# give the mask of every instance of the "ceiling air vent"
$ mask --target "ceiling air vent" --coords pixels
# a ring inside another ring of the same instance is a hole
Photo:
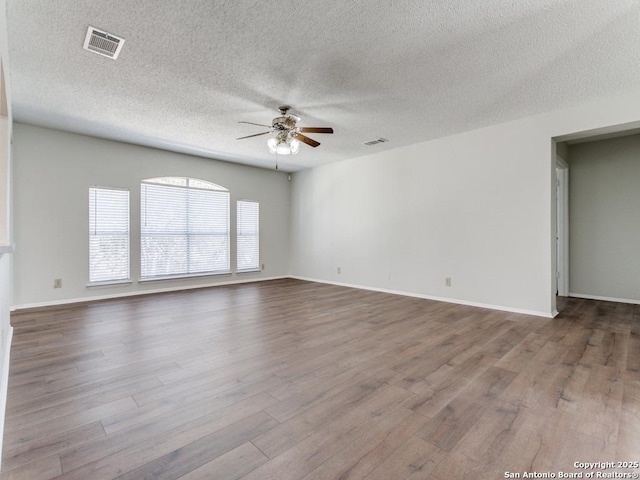
[[[89,51],[111,58],[115,60],[118,56],[125,40],[91,26],[89,26],[83,48]]]
[[[388,140],[383,138],[378,138],[378,139],[370,141],[364,143],[364,145],[370,146],[375,145],[381,143],[388,142]]]

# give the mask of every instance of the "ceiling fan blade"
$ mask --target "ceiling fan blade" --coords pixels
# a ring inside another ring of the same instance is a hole
[[[256,134],[245,136],[237,138],[237,140],[249,138],[263,135],[271,133],[271,131],[266,131],[268,132],[264,132]]]
[[[266,125],[252,122],[242,121],[237,122],[239,123],[248,124],[260,126],[270,128],[272,128],[272,125]]]
[[[294,133],[295,138],[308,145],[309,145],[314,148],[320,145],[320,143],[306,136],[299,133]]]
[[[310,133],[321,133],[332,134],[334,130],[330,127],[301,127],[299,131],[301,132]]]

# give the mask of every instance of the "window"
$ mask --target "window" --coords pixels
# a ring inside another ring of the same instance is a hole
[[[242,200],[237,201],[237,271],[251,271],[260,270],[259,263],[259,203],[254,201]]]
[[[89,193],[89,283],[128,281],[130,276],[129,265],[129,253],[130,249],[129,238],[129,191],[124,189],[90,187]]]
[[[230,198],[228,190],[218,185],[201,180],[181,177],[165,177],[144,180],[141,185],[141,275],[142,279],[222,273],[229,273],[229,208]]]

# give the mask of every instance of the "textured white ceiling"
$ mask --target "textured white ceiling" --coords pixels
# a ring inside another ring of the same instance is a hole
[[[299,155],[278,158],[282,170],[292,171],[359,156],[564,107],[640,88],[640,0],[458,0],[350,0],[299,1],[217,0],[109,0],[8,0],[8,22],[10,77],[15,121],[269,168],[275,165],[274,156],[268,153],[265,136],[238,141],[237,137],[264,131],[260,127],[237,123],[242,120],[270,124],[280,104],[289,104],[302,119],[299,125],[334,127],[335,135],[308,134],[323,144],[315,149],[302,144]],[[81,49],[89,24],[127,39],[116,61]],[[369,147],[362,144],[381,136],[391,141]]]

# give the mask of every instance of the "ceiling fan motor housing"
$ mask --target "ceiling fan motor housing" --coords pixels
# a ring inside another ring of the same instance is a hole
[[[291,114],[287,114],[287,115],[274,118],[272,122],[272,126],[276,129],[280,130],[287,129],[291,129],[295,127],[300,118],[296,116]]]

